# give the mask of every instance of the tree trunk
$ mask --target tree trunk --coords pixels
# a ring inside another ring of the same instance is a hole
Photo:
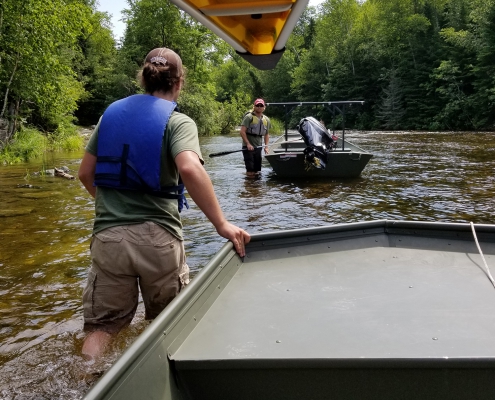
[[[5,92],[4,101],[2,110],[0,114],[0,118],[4,118],[5,110],[7,109],[9,90],[11,85],[14,78],[16,72],[19,59],[19,53],[17,53],[15,62],[13,70],[8,83],[6,87]]]
[[[5,142],[6,144],[10,142],[10,141],[14,135],[18,128],[18,118],[20,106],[20,102],[18,98],[17,100],[9,105],[9,112],[7,130],[6,140]]]

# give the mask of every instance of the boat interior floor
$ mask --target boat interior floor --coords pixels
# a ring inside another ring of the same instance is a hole
[[[434,388],[452,398],[462,398],[472,386],[460,385],[465,379],[449,379],[447,384],[445,368],[453,374],[463,370],[476,385],[482,379],[488,379],[482,364],[469,364],[474,360],[478,363],[495,357],[495,289],[488,278],[475,242],[438,238],[377,234],[355,239],[345,239],[261,250],[251,253],[205,314],[199,317],[196,326],[171,356],[179,376],[192,398],[291,398],[329,398],[322,394],[332,390],[347,398],[366,398],[364,387],[353,394],[353,380],[369,371],[364,381],[376,396],[378,385],[397,385],[397,393],[403,393],[409,387],[411,379],[426,379],[430,384],[425,391]],[[482,243],[488,265],[495,265],[495,243]],[[422,398],[415,386],[411,393],[400,398]],[[215,392],[210,395],[203,391],[218,380]],[[304,377],[311,372],[312,385],[309,389]]]

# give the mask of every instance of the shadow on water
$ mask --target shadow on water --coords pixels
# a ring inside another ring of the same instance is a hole
[[[0,168],[0,372],[0,399],[79,399],[147,325],[141,303],[133,324],[119,335],[107,357],[98,365],[85,362],[79,355],[83,337],[81,295],[90,263],[89,252],[93,214],[93,200],[83,189],[79,181],[31,174],[41,169],[41,162]],[[205,167],[211,178],[224,213],[230,221],[253,233],[380,219],[493,223],[493,194],[495,190],[495,133],[348,132],[345,138],[375,155],[359,178],[342,180],[279,179],[273,172],[267,162],[263,162],[262,179],[246,180],[242,152],[211,158],[210,153],[241,148],[239,136],[201,137]],[[222,246],[225,240],[219,237],[199,209],[190,200],[191,208],[183,213],[185,244],[192,275],[196,274]],[[52,161],[55,166],[67,165],[71,174],[76,175],[82,154],[58,154]]]

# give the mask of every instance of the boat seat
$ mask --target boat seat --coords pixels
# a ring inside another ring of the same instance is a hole
[[[279,148],[273,149],[273,152],[276,153],[295,152],[303,152],[304,150],[304,148],[294,148],[288,147],[287,151],[285,148]]]

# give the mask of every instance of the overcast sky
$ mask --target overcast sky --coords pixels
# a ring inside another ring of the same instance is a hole
[[[122,18],[120,12],[121,10],[126,8],[127,4],[126,0],[98,0],[99,3],[98,10],[103,11],[110,13],[112,17],[111,20],[113,27],[113,31],[115,39],[118,40],[122,37],[125,29],[125,24],[119,20]],[[314,6],[320,4],[323,0],[310,0],[308,4]]]

